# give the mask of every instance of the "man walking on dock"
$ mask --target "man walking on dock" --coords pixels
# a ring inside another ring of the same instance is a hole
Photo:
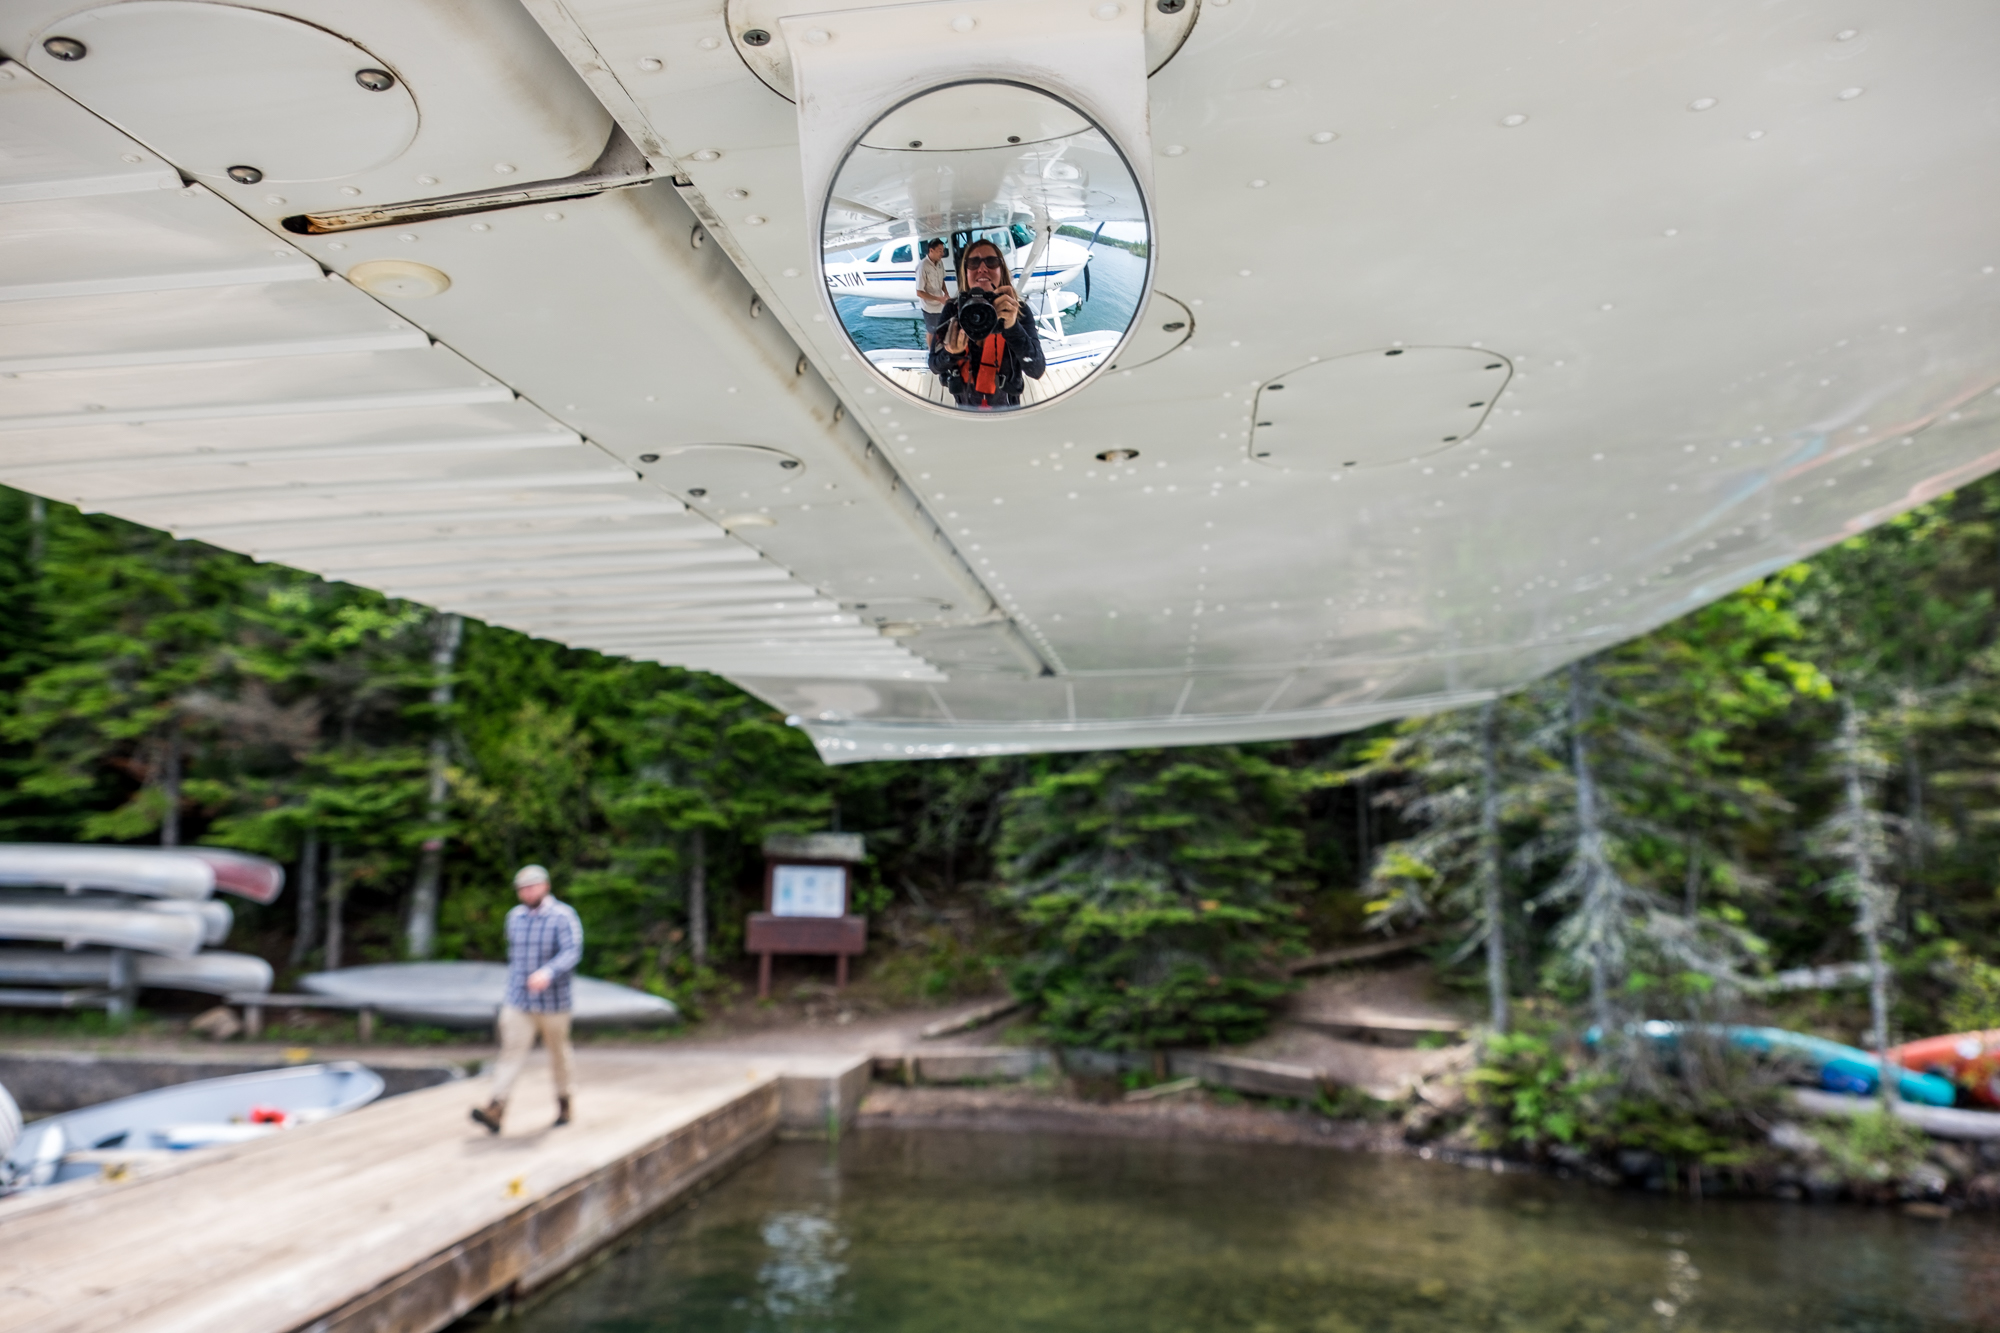
[[[556,1127],[570,1123],[573,1089],[573,1053],[571,1045],[571,976],[581,959],[584,931],[575,910],[552,896],[549,873],[543,866],[528,864],[513,879],[520,905],[509,910],[505,922],[509,961],[507,992],[497,1021],[501,1046],[490,1103],[471,1112],[472,1118],[496,1135],[500,1132],[508,1098],[538,1035],[548,1050],[557,1097]]]

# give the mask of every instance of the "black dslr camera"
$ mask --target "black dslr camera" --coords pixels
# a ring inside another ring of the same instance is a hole
[[[981,340],[992,334],[999,324],[999,316],[991,296],[982,291],[963,292],[958,298],[957,309],[957,323],[970,339]]]

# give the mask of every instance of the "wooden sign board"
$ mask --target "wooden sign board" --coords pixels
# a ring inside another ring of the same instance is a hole
[[[848,959],[865,951],[866,918],[849,913],[851,870],[866,857],[861,835],[824,833],[800,836],[775,836],[766,840],[765,911],[751,914],[746,925],[746,949],[759,957],[759,996],[768,999],[772,956],[778,954],[831,955],[836,958],[836,985],[845,986]]]

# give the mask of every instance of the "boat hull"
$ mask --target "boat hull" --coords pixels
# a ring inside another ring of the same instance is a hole
[[[219,848],[156,849],[78,844],[0,844],[0,886],[62,888],[70,891],[101,890],[146,897],[198,901],[208,899],[218,890],[264,904],[274,901],[283,890],[284,869],[267,858]]]
[[[203,861],[212,873],[216,890],[244,898],[262,905],[275,901],[281,895],[285,880],[283,867],[267,858],[218,848],[190,848],[187,853]]]
[[[206,951],[185,959],[140,953],[135,959],[138,984],[145,988],[181,990],[219,996],[247,992],[270,991],[274,979],[272,966],[261,958],[236,952]],[[63,987],[107,986],[111,981],[111,954],[100,950],[57,951],[46,949],[0,947],[0,985]]]
[[[83,845],[35,844],[0,844],[0,886],[65,888],[72,891],[95,889],[151,897],[200,901],[209,898],[215,889],[215,873],[205,860],[178,851]]]
[[[1865,1051],[1823,1038],[1771,1027],[1728,1024],[1685,1024],[1654,1019],[1631,1028],[1657,1044],[1672,1047],[1685,1033],[1718,1037],[1738,1047],[1773,1058],[1792,1060],[1813,1068],[1826,1091],[1871,1096],[1879,1089],[1882,1065],[1875,1057]],[[1951,1107],[1956,1099],[1956,1091],[1950,1080],[1902,1067],[1896,1074],[1896,1092],[1902,1100],[1938,1107]]]
[[[99,907],[84,901],[0,901],[0,940],[31,940],[59,943],[71,948],[89,946],[126,949],[184,959],[193,957],[202,945],[207,929],[202,917],[135,910],[122,906]]]
[[[506,991],[506,964],[487,962],[431,962],[365,966],[307,975],[299,981],[301,990],[370,1006],[392,1018],[447,1027],[487,1027],[494,1022]],[[679,1014],[670,1001],[614,983],[578,976],[572,980],[573,1022],[580,1025],[655,1024],[677,1021]]]
[[[1905,1044],[1895,1050],[1896,1061],[1907,1069],[1925,1072],[1949,1079],[1972,1100],[1988,1107],[2000,1107],[2000,1029],[1943,1035]]]
[[[174,1085],[53,1116],[27,1126],[0,1168],[15,1188],[33,1188],[96,1172],[96,1164],[64,1163],[69,1154],[99,1150],[172,1150],[235,1140],[344,1114],[378,1098],[385,1087],[381,1076],[354,1061],[260,1071]]]

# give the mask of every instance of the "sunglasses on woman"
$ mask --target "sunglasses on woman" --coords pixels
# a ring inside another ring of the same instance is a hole
[[[978,270],[983,269],[1000,270],[1005,267],[1004,261],[998,256],[989,255],[972,257],[965,260],[965,265],[968,270]]]

